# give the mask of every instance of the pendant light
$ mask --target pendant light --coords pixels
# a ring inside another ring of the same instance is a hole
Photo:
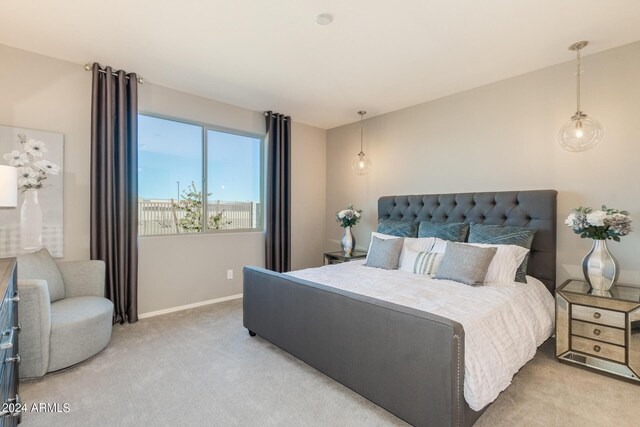
[[[577,58],[577,71],[576,75],[577,87],[577,111],[565,125],[560,129],[558,136],[558,142],[565,150],[573,152],[579,152],[588,150],[596,146],[602,140],[603,134],[603,130],[599,121],[581,111],[580,98],[580,94],[581,88],[580,84],[581,80],[581,50],[588,45],[588,41],[580,41],[569,46],[569,50],[576,52]]]
[[[360,116],[360,136],[361,148],[357,158],[353,161],[352,166],[353,170],[359,175],[364,175],[368,172],[372,165],[370,160],[365,154],[363,150],[363,117],[367,112],[362,110],[357,112]]]

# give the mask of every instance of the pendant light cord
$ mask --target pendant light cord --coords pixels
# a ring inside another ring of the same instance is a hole
[[[577,113],[580,114],[581,110],[581,98],[580,100],[581,92],[581,48],[578,48],[577,51]]]
[[[361,127],[360,131],[361,135],[361,147],[360,154],[364,153],[363,152],[363,115],[361,115]]]
[[[366,111],[362,110],[358,111],[357,114],[359,114],[361,118],[361,124],[360,128],[361,138],[361,149],[359,154],[360,156],[364,155],[363,148],[363,118],[366,113]]]

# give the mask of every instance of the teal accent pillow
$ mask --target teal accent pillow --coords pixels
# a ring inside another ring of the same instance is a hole
[[[477,224],[471,224],[469,238],[469,243],[503,244],[520,246],[530,250],[537,229],[529,228],[513,226]],[[522,283],[526,283],[526,277],[529,255],[528,253],[516,271],[515,281]]]
[[[377,232],[384,234],[401,237],[409,237],[413,238],[417,237],[418,231],[418,222],[413,222],[403,221],[387,219],[381,219],[378,221]]]
[[[464,223],[433,223],[425,221],[419,222],[418,237],[436,237],[445,240],[457,242],[465,242],[468,230],[469,230],[469,225]]]

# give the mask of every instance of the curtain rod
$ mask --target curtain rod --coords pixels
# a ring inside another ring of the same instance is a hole
[[[279,115],[283,115],[285,121],[290,121],[291,119],[291,117],[289,116],[284,116],[283,114],[275,113],[266,111],[262,114],[264,114],[264,116],[269,116],[271,114]]]
[[[88,63],[84,65],[84,69],[87,71],[92,71],[93,69],[93,65]],[[139,77],[138,76],[137,81],[139,84],[143,84],[144,83],[144,79],[141,77]],[[106,73],[106,71],[101,69],[97,70],[102,73]],[[116,72],[112,72],[112,75],[117,75],[117,73]],[[127,74],[126,78],[129,79],[129,77]]]

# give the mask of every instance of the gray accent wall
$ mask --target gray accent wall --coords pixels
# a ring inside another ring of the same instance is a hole
[[[640,187],[637,183],[640,154],[640,127],[637,122],[640,111],[640,41],[625,46],[583,57],[582,104],[584,111],[600,120],[604,127],[604,139],[596,149],[582,153],[569,153],[557,145],[556,135],[560,127],[575,111],[575,62],[567,50],[567,62],[503,81],[365,120],[364,150],[374,163],[371,172],[364,176],[355,176],[350,165],[359,150],[359,122],[327,131],[327,217],[350,204],[364,210],[363,219],[354,229],[358,245],[367,248],[370,232],[376,228],[378,197],[386,195],[449,193],[541,189],[558,189],[558,284],[568,277],[581,277],[580,262],[590,247],[590,241],[580,238],[562,223],[572,207],[588,205],[598,208],[601,204],[629,210],[638,223],[635,231],[620,243],[612,242],[608,245],[622,267],[621,282],[640,284],[640,265],[637,258],[640,248]],[[327,224],[326,249],[338,249],[342,229],[329,220]],[[547,47],[565,50],[564,46]]]

